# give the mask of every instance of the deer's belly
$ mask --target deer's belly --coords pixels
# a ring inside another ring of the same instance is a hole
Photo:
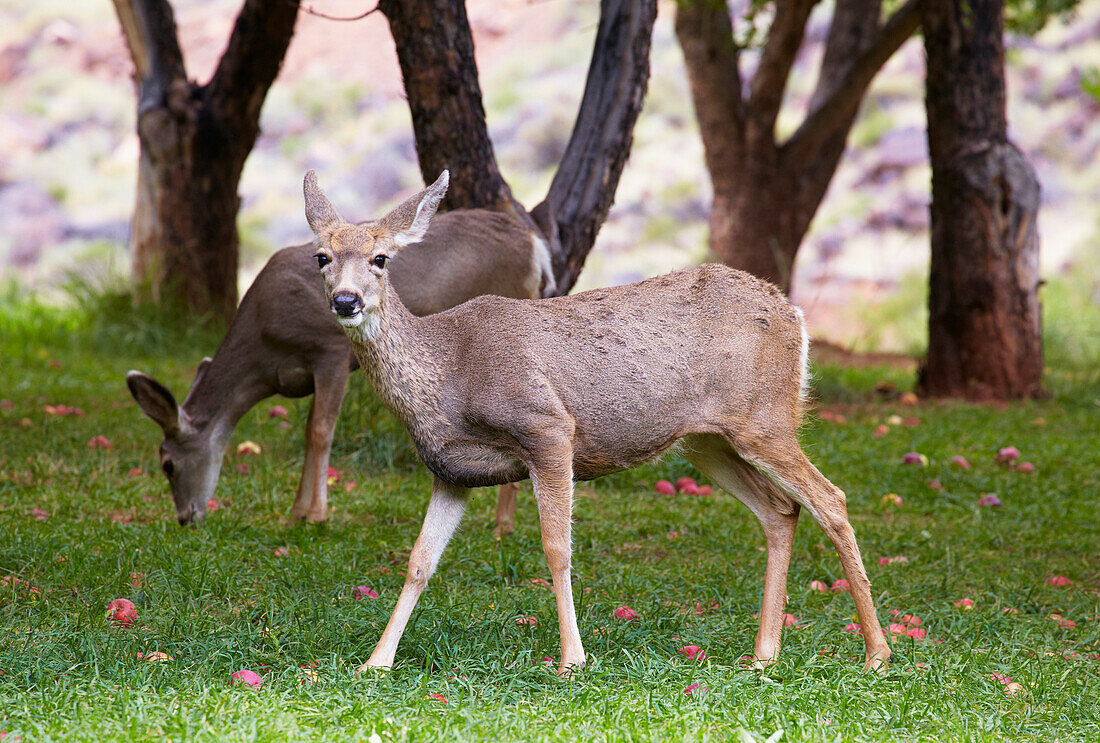
[[[493,447],[466,442],[456,442],[439,450],[419,449],[420,457],[431,472],[444,481],[464,487],[474,487],[498,485],[523,480],[529,477],[528,469],[524,464],[509,453]]]

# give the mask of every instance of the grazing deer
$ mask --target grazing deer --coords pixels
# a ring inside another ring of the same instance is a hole
[[[312,244],[281,249],[269,260],[246,293],[216,354],[201,361],[189,394],[181,406],[165,386],[138,371],[128,372],[127,387],[143,411],[163,428],[164,440],[160,448],[161,465],[170,485],[181,525],[203,518],[218,479],[225,446],[239,419],[259,401],[277,393],[290,398],[314,394],[307,423],[305,462],[291,517],[317,522],[325,519],[327,506],[327,472],[333,434],[350,372],[358,365],[342,329],[329,311],[323,284],[316,271]],[[484,210],[462,210],[440,215],[418,243],[409,246],[387,271],[406,306],[416,315],[438,312],[486,292],[531,299],[553,291],[554,283],[545,242],[512,217]],[[516,498],[515,485],[501,486],[497,509],[497,535],[512,531]]]
[[[771,285],[725,266],[708,265],[627,285],[534,301],[482,296],[438,314],[417,318],[402,304],[389,275],[390,259],[424,235],[448,182],[448,174],[374,223],[354,226],[341,218],[320,190],[312,170],[304,180],[305,214],[315,237],[316,255],[331,307],[379,396],[405,422],[421,458],[436,477],[424,524],[411,553],[405,583],[381,639],[363,668],[391,666],[405,625],[464,512],[469,488],[531,479],[537,496],[543,547],[551,573],[559,618],[562,675],[585,665],[585,655],[576,621],[570,576],[573,481],[590,479],[653,459],[678,442],[685,457],[721,487],[746,504],[763,527],[767,548],[764,595],[754,654],[759,663],[772,663],[779,653],[789,560],[799,511],[804,506],[820,524],[838,551],[862,625],[866,667],[878,667],[889,658],[842,493],[807,460],[797,440],[807,380],[807,338],[802,314]]]

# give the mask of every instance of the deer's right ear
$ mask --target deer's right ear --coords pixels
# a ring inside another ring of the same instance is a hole
[[[328,199],[319,188],[315,171],[310,169],[304,177],[303,189],[305,202],[305,215],[312,231],[319,237],[324,233],[345,222],[336,211]]]
[[[130,371],[127,375],[126,380],[129,391],[144,413],[156,422],[164,431],[166,435],[171,435],[179,432],[179,408],[173,396],[167,388],[152,378],[138,371]]]

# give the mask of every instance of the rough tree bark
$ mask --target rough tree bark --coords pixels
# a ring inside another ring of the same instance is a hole
[[[487,129],[471,34],[464,0],[382,0],[378,6],[388,20],[395,43],[414,128],[419,162],[426,183],[432,183],[443,169],[450,169],[451,182],[441,208],[485,208],[526,215],[526,211],[516,202],[498,169]]]
[[[259,133],[259,115],[266,93],[277,74],[292,36],[298,10],[298,0],[245,0],[225,51],[211,79],[203,85],[188,79],[178,41],[174,15],[167,0],[113,0],[135,67],[138,104],[137,124],[140,146],[137,198],[131,234],[134,278],[151,286],[154,299],[176,302],[199,314],[211,313],[229,319],[235,310],[237,299],[238,236],[236,222],[240,201],[237,190],[243,165]]]
[[[709,249],[716,259],[776,283],[784,291],[789,290],[792,266],[799,246],[835,172],[858,107],[875,74],[919,25],[918,0],[908,0],[883,25],[879,23],[881,0],[837,0],[822,62],[806,119],[786,141],[777,141],[775,127],[787,83],[815,0],[779,2],[746,94],[740,67],[741,50],[735,42],[729,10],[724,0],[683,0],[677,3],[675,30],[683,52],[714,194],[710,218]]]
[[[1007,138],[1006,125],[1002,0],[923,0],[923,25],[927,62],[926,102],[932,171],[930,312],[928,356],[919,376],[925,394],[976,399],[1013,399],[1040,394],[1042,367],[1039,289],[1039,244],[1036,226],[1039,198],[1038,177],[1023,155]]]
[[[511,212],[534,222],[549,240],[559,294],[571,290],[607,214],[631,146],[633,128],[646,92],[652,26],[656,17],[656,0],[602,0],[597,36],[584,93],[573,132],[546,198],[529,213],[516,201],[500,173],[487,131],[469,25],[463,0],[381,0],[380,7],[391,23],[412,117],[421,171],[426,182],[431,182],[445,166],[451,169],[452,179],[446,203],[451,208],[489,208]]]

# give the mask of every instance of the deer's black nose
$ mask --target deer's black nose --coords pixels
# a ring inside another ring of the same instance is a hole
[[[333,296],[331,303],[332,308],[335,313],[342,317],[351,317],[361,310],[363,306],[361,299],[356,295],[350,292],[340,292]]]

